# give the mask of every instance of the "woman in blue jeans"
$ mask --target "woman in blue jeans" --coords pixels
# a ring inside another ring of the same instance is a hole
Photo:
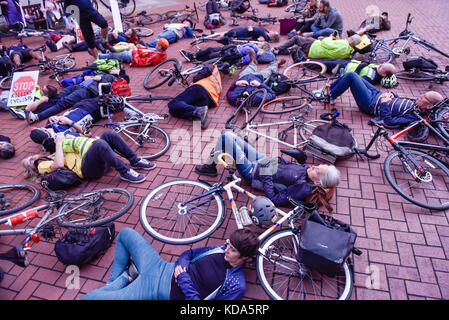
[[[115,255],[111,273],[106,285],[85,295],[82,299],[89,300],[196,300],[202,299],[209,300],[215,299],[228,300],[241,299],[246,289],[245,277],[243,273],[243,264],[250,257],[256,255],[259,245],[259,241],[256,234],[247,229],[239,229],[234,231],[225,245],[187,250],[179,257],[175,263],[164,261],[148,240],[132,229],[126,228],[121,230],[117,238]]]

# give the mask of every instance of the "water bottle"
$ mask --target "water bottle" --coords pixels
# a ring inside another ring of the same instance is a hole
[[[239,211],[240,217],[241,215],[242,224],[245,226],[250,225],[252,224],[252,220],[249,214],[248,210],[246,206],[242,206]]]
[[[38,215],[37,210],[30,210],[30,211],[23,213],[21,213],[12,217],[11,217],[7,220],[6,225],[11,226],[11,227],[23,222],[30,220],[34,218],[38,217]]]
[[[139,114],[135,111],[127,107],[126,106],[123,110],[125,113],[131,116],[139,116]]]

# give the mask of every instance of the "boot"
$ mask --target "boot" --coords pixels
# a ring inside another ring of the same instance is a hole
[[[210,164],[209,166],[209,164],[199,165],[195,166],[195,171],[199,174],[201,175],[214,176],[212,177],[217,176],[218,173],[216,168],[216,164],[214,163]]]

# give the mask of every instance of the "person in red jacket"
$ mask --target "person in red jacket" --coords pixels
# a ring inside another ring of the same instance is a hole
[[[169,45],[168,41],[164,38],[159,38],[155,48],[148,47],[137,44],[135,48],[133,49],[120,52],[112,52],[98,55],[98,58],[103,59],[116,59],[122,62],[126,63],[130,63],[130,66],[137,66],[141,67],[148,66],[153,66],[165,60],[167,57],[166,51]]]

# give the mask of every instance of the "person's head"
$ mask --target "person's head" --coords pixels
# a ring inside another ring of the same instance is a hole
[[[435,91],[428,91],[419,97],[415,104],[422,110],[420,111],[425,111],[430,109],[437,103],[443,100],[444,98],[441,94]]]
[[[53,98],[57,96],[58,92],[57,88],[51,85],[46,85],[41,88],[41,91],[43,95],[48,97],[49,98]]]
[[[156,44],[156,50],[157,50],[161,52],[165,52],[166,50],[169,46],[169,41],[164,38],[159,38]]]
[[[319,8],[319,12],[322,13],[327,14],[329,12],[330,8],[330,2],[326,0],[321,0]]]
[[[270,42],[279,42],[280,40],[280,36],[279,32],[275,31],[269,31],[268,36],[270,40]]]
[[[45,128],[35,128],[30,131],[30,139],[36,143],[41,144],[45,150],[46,151],[52,153],[54,153],[56,149],[55,143],[50,130]]]
[[[40,154],[37,154],[24,158],[21,163],[25,170],[24,177],[26,179],[30,179],[37,183],[40,183],[40,177],[36,164],[36,160],[38,160],[41,156]]]
[[[216,26],[217,26],[221,23],[220,22],[219,18],[216,18],[212,19],[211,23]]]
[[[389,63],[384,63],[378,66],[377,71],[381,77],[390,77],[396,73],[397,71],[396,67],[393,64]]]
[[[128,37],[133,37],[137,36],[137,33],[135,29],[133,28],[131,28],[125,31],[125,35]]]
[[[8,159],[13,157],[15,153],[15,149],[13,145],[11,143],[4,141],[0,141],[0,158],[4,159]]]
[[[360,35],[356,34],[353,35],[348,38],[348,42],[350,46],[354,48],[356,46],[361,42],[361,38]]]
[[[231,233],[231,234],[227,242],[226,240],[227,245],[225,251],[224,260],[228,262],[233,267],[244,263],[248,259],[256,255],[260,242],[256,234],[250,230],[245,228],[243,229],[238,229]]]
[[[321,186],[324,188],[333,188],[337,186],[340,181],[340,171],[333,165],[320,164],[322,165],[312,166],[307,169],[307,174],[310,179],[317,185]]]
[[[367,18],[370,17],[378,17],[380,15],[380,11],[378,6],[374,5],[370,5],[366,7],[365,12]]]

